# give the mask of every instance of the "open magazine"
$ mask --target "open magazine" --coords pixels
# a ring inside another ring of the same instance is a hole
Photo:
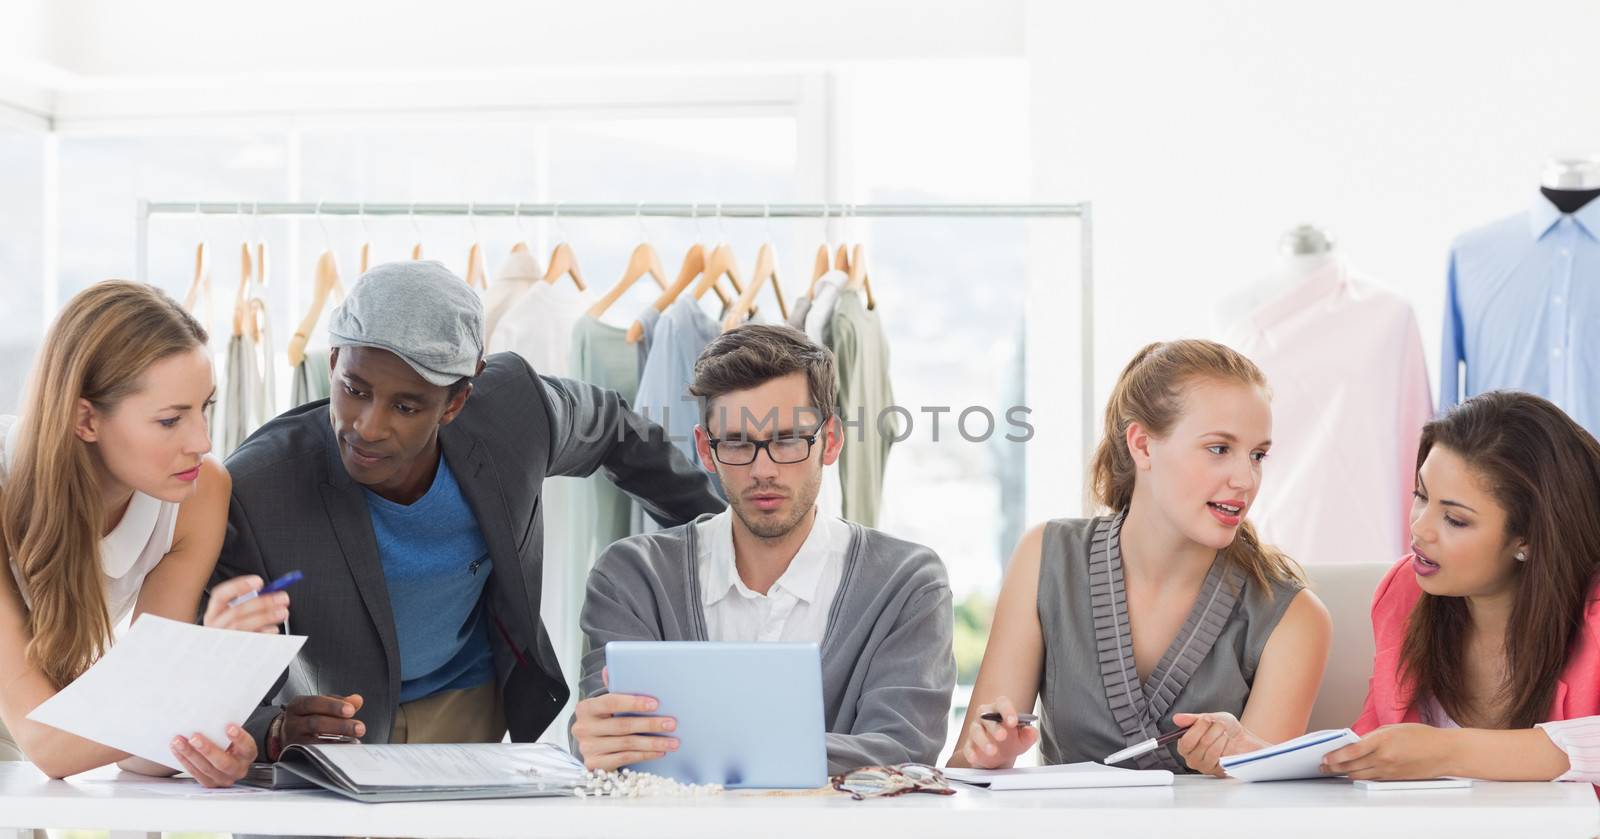
[[[376,802],[569,796],[584,777],[584,767],[572,755],[554,745],[539,743],[496,743],[488,744],[418,744],[396,745],[336,744],[297,744],[285,748],[277,764],[277,771],[295,775],[316,786],[361,801]]]

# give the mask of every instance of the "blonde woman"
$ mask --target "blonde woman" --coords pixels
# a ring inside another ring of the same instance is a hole
[[[192,622],[223,539],[231,481],[219,462],[206,456],[210,448],[207,413],[215,389],[204,329],[166,295],[144,284],[110,281],[86,289],[66,304],[40,348],[21,417],[0,417],[0,564],[10,573],[0,573],[0,759],[27,759],[55,779],[113,763],[129,770],[169,776],[179,766],[205,786],[227,786],[242,777],[257,752],[252,738],[237,726],[230,726],[230,742],[218,745],[197,732],[172,732],[170,769],[27,719],[28,713],[90,667],[112,643],[112,629],[126,617],[148,614]],[[216,586],[203,617],[207,626],[274,633],[287,616],[288,597],[280,592],[228,609],[228,600],[262,586],[258,578],[238,578]]]
[[[1038,741],[1046,764],[1092,761],[1183,726],[1193,725],[1178,742],[1134,759],[1138,767],[1221,774],[1220,757],[1300,735],[1306,726],[1328,653],[1331,624],[1325,608],[1304,586],[1292,561],[1259,541],[1245,518],[1258,491],[1272,435],[1266,380],[1255,365],[1233,350],[1207,341],[1177,341],[1148,345],[1124,368],[1106,409],[1104,438],[1092,465],[1092,487],[1109,516],[1050,521],[1027,532],[1016,550],[1001,591],[992,632],[952,766],[1006,767]],[[1043,712],[1039,727],[1019,726],[1018,710],[1031,710],[1038,698]]]

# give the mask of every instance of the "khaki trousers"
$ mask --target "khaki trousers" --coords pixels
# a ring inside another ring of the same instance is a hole
[[[502,741],[507,731],[502,695],[495,682],[491,681],[479,687],[441,693],[398,706],[388,742],[392,744],[439,743],[496,743]]]

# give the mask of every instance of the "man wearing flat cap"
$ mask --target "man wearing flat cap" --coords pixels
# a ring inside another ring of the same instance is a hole
[[[502,352],[484,359],[483,307],[473,290],[437,262],[405,262],[380,265],[363,276],[329,321],[332,397],[286,412],[257,431],[226,460],[234,485],[226,537],[216,579],[253,573],[268,581],[298,569],[305,580],[292,588],[287,630],[309,639],[275,691],[246,722],[264,758],[275,760],[286,745],[349,736],[367,743],[487,742],[535,740],[561,711],[570,693],[539,615],[543,537],[540,484],[549,476],[587,476],[600,469],[669,527],[724,508],[705,474],[681,456],[660,427],[633,413],[616,393],[573,381],[540,376],[518,355]]]

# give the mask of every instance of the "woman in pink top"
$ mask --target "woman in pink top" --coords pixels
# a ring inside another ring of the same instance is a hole
[[[1525,393],[1493,392],[1470,399],[1423,429],[1411,523],[1413,553],[1402,559],[1379,585],[1371,612],[1377,653],[1364,712],[1354,728],[1364,739],[1326,756],[1324,771],[1362,779],[1409,779],[1462,776],[1494,780],[1600,780],[1600,642],[1600,597],[1594,588],[1600,563],[1600,443],[1549,401]]]

